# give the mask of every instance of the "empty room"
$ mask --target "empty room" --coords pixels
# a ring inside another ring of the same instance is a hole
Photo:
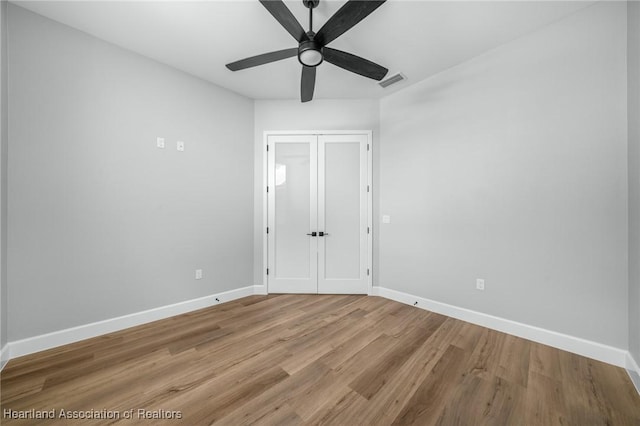
[[[0,424],[13,425],[464,425],[640,425],[640,1],[223,0],[115,1],[0,0]]]

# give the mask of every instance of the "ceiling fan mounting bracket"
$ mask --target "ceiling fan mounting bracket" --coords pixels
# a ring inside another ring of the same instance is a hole
[[[318,6],[320,0],[302,0],[302,1],[305,6],[306,7],[312,9]]]

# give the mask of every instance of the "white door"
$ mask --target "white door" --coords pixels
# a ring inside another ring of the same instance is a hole
[[[320,135],[318,139],[318,230],[323,232],[324,236],[318,238],[318,293],[333,293],[366,294],[368,288],[367,267],[367,135]]]
[[[268,167],[268,256],[269,260],[268,287],[271,293],[317,293],[317,238],[310,235],[317,232],[317,137],[313,135],[269,136]]]
[[[344,135],[268,135],[268,292],[273,293],[331,293],[366,294],[368,289],[368,169],[368,137],[365,133]]]

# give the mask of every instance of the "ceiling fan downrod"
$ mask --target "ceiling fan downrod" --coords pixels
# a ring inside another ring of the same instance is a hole
[[[309,32],[307,33],[316,34],[314,33],[313,32],[313,9],[318,6],[320,0],[302,0],[304,5],[309,9]]]

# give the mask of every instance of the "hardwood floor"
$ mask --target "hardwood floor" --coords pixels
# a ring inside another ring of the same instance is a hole
[[[227,425],[258,424],[410,425],[640,425],[640,398],[623,369],[423,310],[376,297],[356,296],[275,295],[254,296],[12,360],[1,374],[2,424],[34,424],[34,420],[9,420],[7,413],[33,415],[54,409],[56,418],[43,424],[175,424],[204,425],[212,423]],[[120,419],[59,419],[61,408],[69,415],[120,415]]]

